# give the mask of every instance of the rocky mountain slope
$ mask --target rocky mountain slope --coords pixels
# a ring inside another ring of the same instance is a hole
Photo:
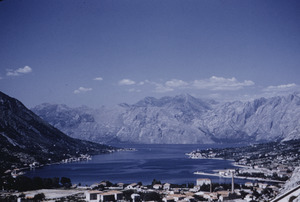
[[[181,144],[186,143],[194,144],[199,143],[210,143],[255,142],[296,139],[300,137],[300,99],[299,95],[295,93],[288,96],[275,97],[266,99],[262,98],[247,102],[235,101],[237,102],[218,103],[212,100],[204,100],[198,99],[189,95],[181,95],[173,97],[165,97],[158,99],[151,97],[147,97],[133,105],[123,104],[111,109],[103,107],[96,110],[85,107],[75,108],[71,108],[64,105],[59,105],[43,104],[31,109],[42,118],[72,137],[100,142],[106,142],[157,143]]]
[[[106,152],[112,147],[72,138],[66,135],[43,120],[28,109],[23,104],[17,100],[8,96],[0,91],[0,167],[0,171],[10,168],[11,164],[17,167],[22,167],[26,164],[32,163],[36,161],[40,163],[48,163],[60,161],[60,160],[81,154],[96,154]]]
[[[292,189],[297,187],[298,185],[299,187],[300,181],[300,167],[296,167],[290,179],[286,181],[286,182],[280,191],[279,195],[283,194],[290,190],[292,190]],[[300,199],[300,195],[299,198],[297,199]]]
[[[287,140],[300,138],[300,97],[296,94],[286,96],[269,98],[268,99],[262,98],[249,102],[233,102],[220,105],[207,113],[199,120],[195,120],[195,124],[197,125],[208,134],[212,134],[217,141],[228,140],[235,141],[247,141],[251,140],[256,141],[264,141]]]

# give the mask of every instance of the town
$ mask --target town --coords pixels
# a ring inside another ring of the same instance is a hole
[[[276,198],[285,182],[291,177],[294,170],[300,163],[299,153],[300,143],[299,139],[286,142],[277,142],[258,144],[249,146],[220,149],[216,149],[196,150],[186,154],[189,158],[196,159],[204,159],[206,158],[231,160],[235,168],[223,170],[215,170],[215,173],[206,173],[199,171],[195,171],[195,182],[180,185],[163,182],[154,179],[150,185],[144,185],[140,182],[129,184],[104,181],[87,186],[83,186],[80,184],[72,184],[70,179],[62,177],[61,180],[57,179],[45,179],[37,178],[31,179],[24,176],[14,176],[7,172],[7,176],[2,178],[2,191],[0,195],[0,200],[11,200],[28,201],[32,200],[55,201],[134,201],[165,201],[165,202],[178,201],[269,201]],[[225,184],[214,183],[209,177],[210,175],[228,178],[232,178],[231,183]],[[63,161],[63,163],[92,158],[87,155],[81,155],[81,157],[76,159],[71,158]],[[237,178],[245,179],[245,183],[238,184],[233,181]],[[13,186],[18,192],[13,191]]]
[[[151,185],[143,185],[141,182],[129,184],[120,183],[114,184],[108,181],[103,181],[99,183],[92,184],[91,186],[71,185],[69,180],[63,177],[63,187],[52,189],[41,189],[30,191],[26,191],[15,193],[2,192],[0,196],[0,200],[27,201],[33,200],[37,201],[41,200],[46,201],[95,201],[160,201],[168,202],[175,201],[222,201],[244,199],[241,201],[252,201],[254,200],[265,201],[277,195],[279,188],[276,186],[263,183],[256,183],[248,182],[244,184],[225,184],[213,183],[209,178],[199,178],[193,183],[179,185],[167,183],[162,183],[158,180],[154,179]]]
[[[274,142],[251,145],[251,146],[220,149],[197,150],[186,154],[193,159],[209,158],[224,159],[233,160],[234,164],[240,168],[235,169],[235,173],[236,177],[252,177],[260,180],[271,181],[281,181],[283,182],[290,178],[295,168],[300,165],[300,158],[299,154],[300,148],[300,140],[293,140],[285,142]]]

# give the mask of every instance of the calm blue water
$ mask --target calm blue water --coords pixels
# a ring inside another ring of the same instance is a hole
[[[70,178],[73,183],[80,183],[83,185],[89,185],[104,180],[108,180],[114,183],[122,182],[125,183],[141,182],[144,184],[151,184],[153,179],[161,180],[164,184],[166,182],[180,184],[193,182],[194,184],[197,178],[207,177],[213,180],[213,182],[226,183],[230,183],[232,179],[207,176],[202,176],[193,174],[194,171],[212,172],[212,170],[217,169],[233,168],[230,161],[222,160],[200,159],[190,159],[184,154],[198,148],[203,149],[212,147],[211,145],[126,145],[126,147],[134,147],[139,151],[134,151],[118,152],[109,154],[93,156],[92,160],[88,161],[65,164],[47,166],[27,172],[25,176],[32,177],[36,177],[37,176],[45,178],[52,177],[60,177],[64,176]],[[245,182],[242,180],[238,180],[235,182]],[[215,146],[214,147],[225,147],[225,145],[221,146]]]

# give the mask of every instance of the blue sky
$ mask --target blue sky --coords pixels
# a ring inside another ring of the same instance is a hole
[[[26,106],[31,107],[44,102],[66,104],[72,106],[86,105],[93,107],[104,105],[113,105],[124,102],[134,103],[146,96],[158,97],[188,93],[197,97],[224,100],[241,99],[245,100],[265,96],[279,95],[299,91],[300,79],[300,2],[296,0],[161,0],[55,0],[48,1],[32,0],[5,0],[0,3],[0,90],[22,101]]]

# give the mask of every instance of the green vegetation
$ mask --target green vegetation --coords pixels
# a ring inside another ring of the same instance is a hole
[[[0,179],[0,187],[4,188],[4,190],[16,190],[20,192],[32,190],[45,189],[63,188],[61,187],[68,188],[72,186],[71,181],[69,178],[63,177],[61,179],[57,178],[41,178],[39,177],[31,178],[24,176],[20,176],[16,178],[10,177],[12,176],[8,176]]]

